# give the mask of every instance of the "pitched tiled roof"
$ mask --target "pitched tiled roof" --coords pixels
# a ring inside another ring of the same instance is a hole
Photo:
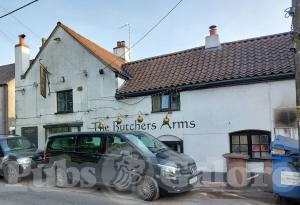
[[[294,60],[294,54],[288,50],[292,40],[292,33],[283,33],[274,35],[266,36],[244,40],[226,43],[222,44],[222,49],[207,50],[203,47],[199,47],[175,53],[159,56],[125,64],[122,67],[123,71],[132,77],[117,91],[117,97],[126,97],[150,94],[174,88],[179,89],[183,89],[187,88],[194,89],[216,86],[229,85],[236,83],[243,84],[265,80],[289,78],[293,78],[295,69]]]
[[[70,35],[93,54],[101,60],[103,60],[105,64],[113,68],[117,71],[120,71],[121,67],[121,65],[125,63],[125,61],[124,60],[105,49],[101,47],[93,42],[87,39],[68,27],[62,23],[59,22],[58,24]]]
[[[0,85],[3,84],[5,84],[11,80],[15,78],[15,64],[10,64],[6,65],[0,66]]]

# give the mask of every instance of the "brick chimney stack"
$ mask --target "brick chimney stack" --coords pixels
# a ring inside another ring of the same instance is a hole
[[[21,77],[26,71],[29,67],[30,61],[30,51],[29,46],[26,45],[25,38],[26,37],[25,34],[21,34],[20,36],[19,34],[19,42],[16,46],[15,44],[15,77],[16,81],[18,81],[22,78]]]
[[[127,47],[125,41],[119,41],[118,40],[117,45],[113,50],[115,55],[119,56],[121,58],[127,62],[130,62],[130,48]]]
[[[207,36],[206,35],[205,42],[205,49],[216,49],[214,48],[220,49],[221,47],[220,38],[219,40],[219,35],[217,33],[217,26],[215,25],[213,25],[209,27],[209,34],[211,35]]]

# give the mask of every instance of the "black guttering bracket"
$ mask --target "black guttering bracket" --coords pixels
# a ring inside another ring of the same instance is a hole
[[[220,87],[234,86],[239,85],[243,85],[273,81],[286,80],[295,78],[295,74],[293,73],[286,73],[284,74],[278,74],[266,76],[250,77],[246,78],[236,79],[227,80],[211,82],[194,84],[181,85],[173,87],[172,89],[176,89],[182,91],[184,91],[202,89]],[[171,89],[170,87],[166,88],[162,88],[150,90],[141,91],[130,93],[116,93],[116,99],[120,99],[133,97],[137,97],[151,95],[159,93],[165,92]]]

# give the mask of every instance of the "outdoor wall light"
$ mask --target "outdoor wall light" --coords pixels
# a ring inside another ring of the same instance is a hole
[[[123,119],[119,116],[116,121],[118,123],[116,124],[121,124],[123,120],[121,120]]]
[[[87,70],[83,70],[83,73],[85,77],[88,77],[88,71]]]
[[[60,79],[60,82],[64,83],[65,81],[65,77],[63,75]]]
[[[104,75],[104,70],[103,69],[99,69],[99,73],[100,75]]]
[[[165,116],[163,120],[163,125],[168,125],[170,122],[170,118],[167,116]]]
[[[139,114],[137,118],[137,122],[140,123],[142,123],[144,120],[143,116],[140,114]]]
[[[25,88],[21,89],[22,96],[23,95],[25,94]]]
[[[100,130],[103,130],[105,127],[104,123],[101,121],[100,120],[98,127]]]

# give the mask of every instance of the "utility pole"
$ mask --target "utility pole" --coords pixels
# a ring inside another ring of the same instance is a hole
[[[298,133],[299,149],[300,147],[300,0],[292,0],[292,6],[289,13],[292,15],[293,37],[293,48],[295,48],[295,64],[296,68],[295,73],[296,92],[296,96],[297,116],[297,121]]]

